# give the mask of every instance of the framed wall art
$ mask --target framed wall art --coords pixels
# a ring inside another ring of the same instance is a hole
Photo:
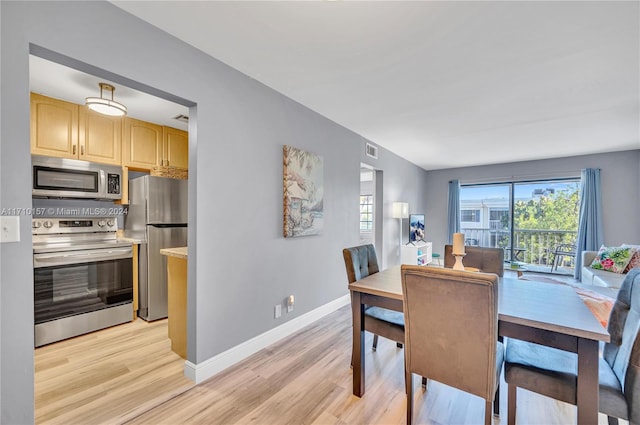
[[[317,235],[322,233],[323,225],[323,157],[300,149],[285,145],[283,149],[283,233],[285,238],[303,236]]]

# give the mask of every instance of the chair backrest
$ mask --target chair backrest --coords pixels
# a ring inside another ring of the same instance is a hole
[[[496,388],[496,343],[498,336],[498,277],[494,274],[468,272],[442,268],[401,265],[405,321],[405,346],[406,366],[410,371],[492,401]]]
[[[575,244],[568,244],[562,243],[564,244],[560,244],[556,245],[554,252],[555,254],[574,255],[576,254],[576,250],[577,248]]]
[[[611,342],[606,344],[603,353],[604,358],[611,367],[622,385],[629,410],[629,423],[640,423],[640,269],[632,269],[627,275],[619,291],[611,313],[608,325],[608,330],[611,336]]]
[[[465,246],[465,252],[466,254],[463,259],[463,265],[470,267],[474,267],[485,273],[494,273],[501,277],[504,275],[504,250],[501,248],[496,248]],[[452,245],[445,245],[444,256],[444,268],[452,268],[455,262],[455,258],[452,254]]]
[[[343,249],[343,255],[349,283],[352,283],[369,275],[379,272],[379,268],[376,255],[375,249],[372,244],[357,246]]]

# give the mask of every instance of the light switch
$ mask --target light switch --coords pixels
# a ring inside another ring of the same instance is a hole
[[[15,242],[20,242],[20,223],[19,216],[0,216],[0,243]]]

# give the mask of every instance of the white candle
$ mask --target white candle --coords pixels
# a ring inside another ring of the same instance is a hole
[[[455,255],[464,255],[465,253],[464,238],[464,234],[462,233],[454,233],[453,236],[453,246],[452,253]]]

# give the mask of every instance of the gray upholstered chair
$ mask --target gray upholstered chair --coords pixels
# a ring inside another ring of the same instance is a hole
[[[501,248],[494,248],[470,246],[466,246],[465,249],[466,254],[463,259],[463,263],[465,266],[478,268],[481,272],[490,273],[494,273],[501,277],[504,275],[504,250]],[[445,245],[444,258],[444,268],[452,268],[455,262],[455,258],[452,253],[452,245]]]
[[[485,424],[491,424],[492,402],[495,397],[504,358],[504,347],[498,340],[498,278],[497,274],[467,272],[441,268],[401,265],[405,320],[405,380],[407,400],[407,424],[411,424],[413,415],[413,388],[412,377],[414,373],[473,394],[485,399]]]
[[[617,424],[619,418],[627,420],[632,424],[640,424],[640,269],[628,273],[619,292],[611,313],[608,328],[612,341],[604,345],[603,358],[599,358],[599,411],[609,416],[609,424]],[[576,405],[577,367],[577,354],[516,340],[509,339],[506,350],[505,379],[508,385],[508,424],[515,425],[516,409],[516,392],[519,387],[572,404]]]
[[[364,326],[366,330],[374,334],[373,349],[375,351],[377,347],[378,335],[385,337],[396,342],[400,348],[404,342],[404,318],[403,313],[390,310],[374,306],[368,306],[365,310]],[[352,283],[372,274],[379,272],[379,268],[375,249],[373,245],[369,244],[343,249],[343,256],[347,273],[348,282]]]

